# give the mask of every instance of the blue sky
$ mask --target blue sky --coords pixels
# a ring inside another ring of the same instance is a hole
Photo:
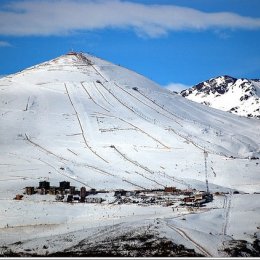
[[[87,52],[138,72],[151,79],[163,86],[170,86],[174,89],[179,90],[216,76],[227,74],[236,77],[260,78],[260,0],[131,0],[125,1],[121,0],[51,0],[35,0],[13,1],[0,1],[0,53],[1,57],[0,70],[0,76],[16,72],[30,66],[59,56],[71,50]]]

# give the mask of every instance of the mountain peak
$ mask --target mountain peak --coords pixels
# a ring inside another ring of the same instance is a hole
[[[191,100],[214,108],[233,113],[237,115],[256,118],[260,119],[260,105],[259,101],[260,93],[260,87],[259,80],[252,80],[241,78],[239,79],[226,75],[222,76],[219,76],[200,83],[191,88],[184,90],[180,93],[182,96]]]

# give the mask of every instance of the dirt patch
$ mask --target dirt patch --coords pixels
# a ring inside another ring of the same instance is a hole
[[[260,255],[260,241],[259,239],[255,239],[253,243],[251,243],[245,240],[237,240],[225,241],[224,243],[224,247],[222,251],[229,255],[227,256],[234,257],[259,257]]]
[[[42,255],[36,253],[25,249],[21,252],[17,252],[13,251],[9,248],[0,248],[0,257],[202,257],[203,255],[197,253],[192,249],[188,249],[181,245],[177,245],[165,238],[161,238],[152,232],[141,232],[131,231],[117,236],[104,236],[104,238],[98,241],[95,241],[95,237],[84,239],[74,246],[66,249],[63,251],[58,251],[54,253],[50,253],[46,250],[46,254]]]
[[[198,257],[204,256],[197,253],[192,249],[188,249],[181,245],[177,245],[165,238],[160,238],[155,235],[151,233],[141,234],[134,234],[130,232],[115,238],[106,238],[103,240],[96,243],[85,240],[82,241],[77,245],[62,252],[58,252],[47,256],[54,257],[68,256],[81,257]]]

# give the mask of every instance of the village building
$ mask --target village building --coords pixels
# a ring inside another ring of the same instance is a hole
[[[70,182],[65,181],[61,181],[63,182],[60,182],[60,189],[64,190],[69,189],[70,189]]]
[[[73,195],[69,194],[67,197],[67,202],[72,202],[73,200]]]
[[[86,188],[85,187],[81,187],[80,192],[80,197],[85,198],[87,194]]]
[[[70,190],[69,194],[70,194],[74,195],[76,190],[76,187],[74,186],[70,186]]]
[[[41,188],[40,190],[39,188],[40,194],[41,195],[46,195],[47,193],[45,188]]]
[[[39,189],[49,189],[50,187],[50,182],[46,181],[42,181],[40,182],[39,183]]]
[[[26,195],[33,195],[35,193],[34,188],[35,187],[26,187],[25,190]]]
[[[114,193],[114,196],[117,197],[126,196],[127,191],[126,191],[122,189],[118,190],[117,189]]]
[[[90,194],[94,195],[98,193],[97,192],[96,189],[92,188],[91,190],[90,188],[89,194]]]
[[[14,199],[15,200],[22,200],[23,196],[24,195],[18,194],[17,194]]]
[[[51,187],[48,192],[48,194],[52,195],[56,195],[57,191],[58,190],[54,187]]]
[[[177,188],[176,190],[176,187],[165,187],[164,192],[172,193],[176,192]]]

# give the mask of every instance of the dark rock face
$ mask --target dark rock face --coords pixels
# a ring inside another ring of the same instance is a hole
[[[250,104],[245,105],[245,101],[251,99],[254,106],[259,103],[259,94],[257,90],[256,83],[260,82],[260,80],[239,79],[226,75],[207,80],[196,85],[191,88],[181,91],[180,94],[184,97],[208,106],[216,107],[215,105],[220,101],[220,97],[224,96],[228,92],[229,97],[233,95],[237,98],[237,102],[235,107],[226,109],[223,108],[222,110],[239,115],[240,111],[247,111],[247,114],[243,113],[243,116],[247,116],[249,118],[260,118],[257,108],[249,110]]]
[[[242,240],[235,240],[225,241],[224,243],[224,247],[222,251],[229,255],[227,256],[234,257],[259,257],[260,255],[260,242],[257,238],[253,243],[249,243],[248,241]]]
[[[104,239],[97,242],[92,238],[84,239],[76,245],[63,251],[59,251],[54,253],[43,255],[38,255],[37,253],[26,250],[18,253],[7,249],[5,251],[1,256],[6,257],[203,257],[203,255],[197,253],[192,249],[187,249],[182,245],[178,245],[167,239],[158,237],[157,234],[144,232],[138,234],[135,232],[130,231],[130,232],[122,234],[116,237],[105,236]]]
[[[47,256],[54,257],[66,256],[83,257],[198,257],[203,255],[197,253],[192,249],[188,249],[181,245],[177,245],[170,241],[165,238],[160,238],[153,234],[132,234],[131,232],[114,238],[107,238],[97,243],[92,243],[86,240],[72,248],[68,249],[63,252],[58,252]]]

